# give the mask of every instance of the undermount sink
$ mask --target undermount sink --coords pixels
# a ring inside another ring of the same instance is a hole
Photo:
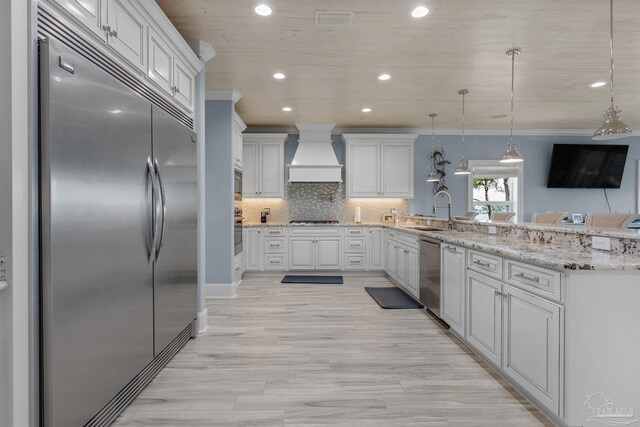
[[[415,226],[414,229],[420,231],[446,231],[445,229],[433,227]]]

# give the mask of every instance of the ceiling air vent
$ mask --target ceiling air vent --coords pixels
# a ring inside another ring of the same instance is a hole
[[[353,18],[353,12],[337,11],[315,11],[315,20],[316,26],[343,26],[341,27],[351,26]]]

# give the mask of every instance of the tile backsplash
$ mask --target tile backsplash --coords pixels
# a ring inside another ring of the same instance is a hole
[[[350,223],[354,221],[356,207],[361,206],[361,222],[378,222],[383,214],[388,214],[392,208],[396,208],[401,218],[407,215],[408,209],[408,201],[404,199],[390,199],[380,198],[364,199],[360,198],[346,199],[345,194],[344,183],[290,183],[285,185],[285,199],[243,199],[242,204],[245,221],[249,223],[260,222],[260,212],[265,208],[269,208],[271,212],[268,221],[275,223],[289,222],[291,220],[337,220],[342,223]]]

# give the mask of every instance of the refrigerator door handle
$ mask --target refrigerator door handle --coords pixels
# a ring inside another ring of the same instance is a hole
[[[147,167],[149,175],[151,179],[152,187],[152,216],[151,220],[152,224],[151,231],[151,244],[149,249],[148,260],[151,261],[156,258],[156,256],[158,249],[158,241],[160,233],[158,231],[159,222],[158,218],[159,210],[159,199],[158,182],[154,167],[150,155],[147,160]]]
[[[156,157],[155,161],[155,174],[157,178],[159,188],[160,198],[160,209],[162,216],[162,220],[158,239],[158,243],[155,255],[155,260],[157,261],[159,257],[163,244],[164,240],[164,235],[166,223],[166,203],[164,187],[159,165],[157,158]]]

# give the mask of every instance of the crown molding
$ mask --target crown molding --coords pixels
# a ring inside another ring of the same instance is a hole
[[[216,53],[213,47],[210,43],[204,42],[200,40],[188,40],[187,42],[196,55],[200,58],[203,63],[210,61],[216,54]]]
[[[225,100],[230,100],[235,104],[240,100],[241,96],[240,92],[233,90],[206,90],[205,96],[205,100],[218,100],[216,101]]]

